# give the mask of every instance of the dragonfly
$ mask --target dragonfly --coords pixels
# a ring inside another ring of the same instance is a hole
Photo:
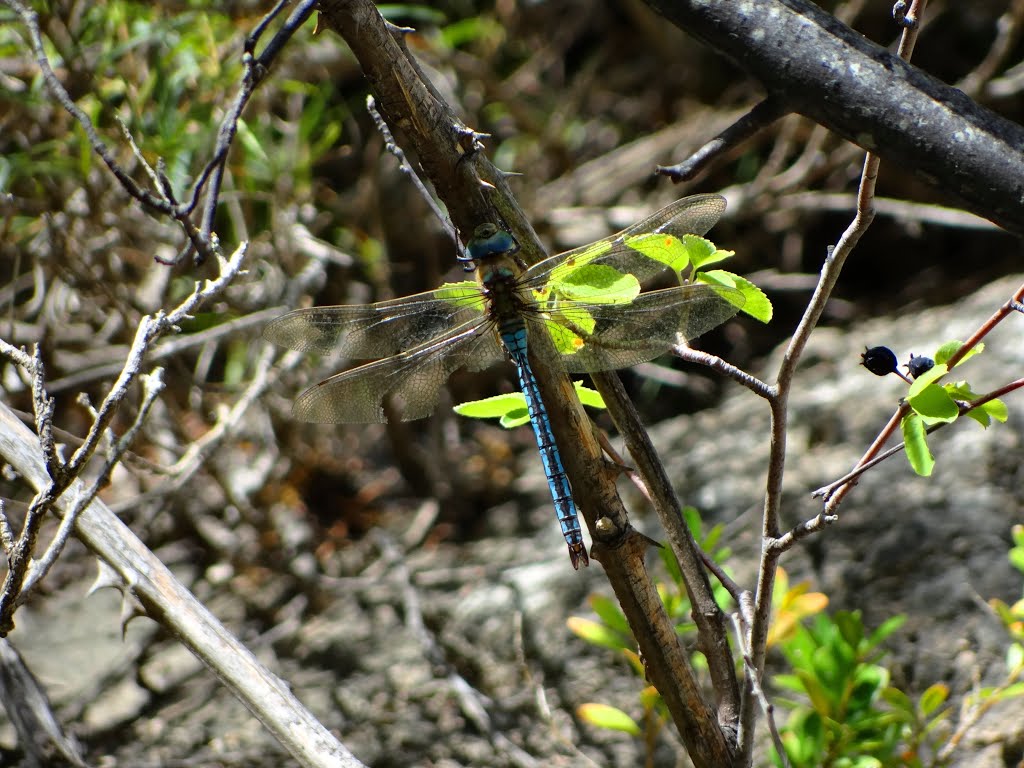
[[[671,287],[642,291],[641,284],[666,272],[682,235],[703,235],[718,221],[726,206],[724,197],[707,194],[683,198],[609,238],[544,259],[528,267],[518,256],[519,247],[512,235],[491,223],[479,224],[466,248],[476,270],[476,280],[444,285],[431,291],[371,304],[315,307],[294,310],[270,322],[263,332],[267,340],[300,352],[339,353],[348,359],[372,361],[336,374],[305,390],[294,402],[293,414],[298,420],[320,423],[384,423],[390,419],[411,420],[429,416],[449,375],[460,368],[476,372],[508,358],[515,365],[559,523],[575,570],[589,563],[573,495],[529,356],[529,339],[549,334],[548,359],[538,361],[554,373],[587,373],[624,368],[650,360],[728,320],[743,306],[743,295],[735,288],[681,280]]]

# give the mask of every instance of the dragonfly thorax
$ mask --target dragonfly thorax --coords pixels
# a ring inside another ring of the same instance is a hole
[[[491,316],[497,321],[499,335],[523,327],[523,313],[527,311],[528,302],[520,295],[518,284],[518,267],[509,255],[501,254],[490,258],[478,267],[478,276],[490,307]]]

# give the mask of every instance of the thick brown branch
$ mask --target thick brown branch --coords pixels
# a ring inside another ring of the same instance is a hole
[[[919,177],[975,212],[1016,233],[1024,234],[1024,128],[976,104],[960,90],[946,85],[875,44],[807,0],[764,0],[754,3],[712,2],[705,0],[648,0],[648,4],[681,28],[732,59],[743,70],[762,83],[771,97],[902,169],[912,169]]]

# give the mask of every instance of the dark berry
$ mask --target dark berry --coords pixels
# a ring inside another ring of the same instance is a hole
[[[934,359],[924,356],[916,356],[911,352],[910,361],[905,365],[911,377],[915,379],[935,366]]]
[[[897,371],[898,364],[896,356],[888,347],[881,346],[870,348],[866,348],[862,356],[862,365],[875,375],[879,376],[883,376]]]

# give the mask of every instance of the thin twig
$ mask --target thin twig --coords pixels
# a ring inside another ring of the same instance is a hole
[[[669,177],[676,183],[692,179],[716,158],[745,141],[792,110],[780,99],[769,97],[760,102],[717,136],[700,148],[684,161],[672,166],[656,166],[655,173]]]
[[[751,692],[757,699],[765,716],[774,747],[779,758],[785,767],[789,768],[790,764],[774,716],[774,706],[768,699],[759,682],[759,676],[752,662],[748,652],[748,646],[745,639],[744,623],[738,611],[730,614],[736,640],[745,669],[746,678],[751,680]]]
[[[454,226],[438,204],[434,196],[429,190],[409,161],[404,152],[395,140],[385,120],[378,110],[373,95],[366,98],[367,110],[371,116],[378,131],[384,140],[386,150],[398,160],[400,171],[406,175],[452,240],[458,250],[460,260],[468,259],[465,247],[462,243]]]
[[[783,551],[771,544],[780,538],[780,512],[787,437],[788,400],[799,359],[829,300],[847,258],[873,221],[875,192],[880,158],[869,151],[865,156],[858,192],[856,215],[835,246],[829,248],[817,286],[783,356],[771,399],[771,436],[768,475],[762,525],[762,556],[759,568],[753,620],[750,632],[751,663],[746,678],[746,693],[751,694],[763,674],[777,565]],[[739,736],[740,753],[748,761],[753,749],[755,713],[750,695],[743,695]],[[898,54],[906,60],[912,52],[919,25],[903,28]],[[915,0],[909,14],[912,20],[920,19],[923,4]],[[823,527],[828,519],[823,516],[818,528]]]

